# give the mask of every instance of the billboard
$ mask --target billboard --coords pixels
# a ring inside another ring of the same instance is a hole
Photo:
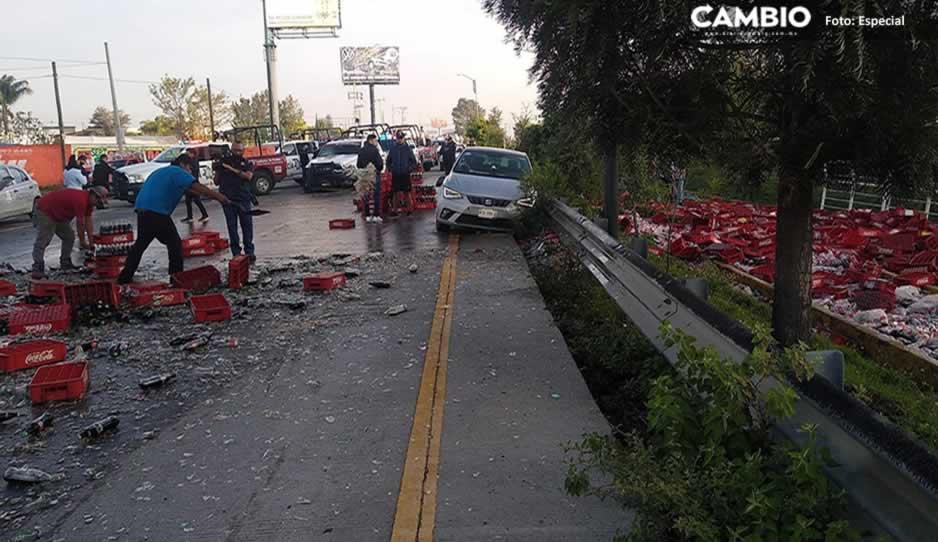
[[[340,47],[340,58],[343,83],[347,85],[368,84],[400,84],[399,48],[395,46],[372,46],[370,47]]]
[[[266,0],[267,26],[272,29],[284,29],[311,28],[315,29],[334,28],[341,28],[341,17],[340,0]]]

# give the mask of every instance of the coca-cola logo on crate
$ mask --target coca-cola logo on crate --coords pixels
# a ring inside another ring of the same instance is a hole
[[[25,361],[26,365],[32,365],[47,362],[55,358],[55,349],[47,349],[41,351],[33,352],[26,356]]]

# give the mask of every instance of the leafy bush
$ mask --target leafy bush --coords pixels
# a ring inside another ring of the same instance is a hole
[[[763,394],[758,386],[770,377],[784,382],[784,375],[794,373],[803,378],[810,373],[803,351],[794,350],[781,357],[769,354],[770,336],[765,329],[757,330],[757,348],[742,364],[724,360],[711,348],[697,348],[685,334],[665,327],[662,331],[670,345],[680,348],[676,368],[680,376],[665,374],[654,379],[648,398],[648,423],[646,433],[633,432],[622,440],[591,434],[573,448],[577,455],[568,467],[567,490],[576,496],[590,493],[616,497],[637,508],[635,523],[623,540],[656,542],[671,540],[731,541],[780,540],[790,541],[859,540],[859,534],[838,518],[842,505],[842,491],[832,485],[821,469],[831,460],[818,443],[814,426],[803,427],[810,437],[802,448],[772,441],[768,432],[774,420],[792,415],[797,396],[789,386],[780,385]],[[588,473],[596,470],[611,478],[611,484],[595,487]]]

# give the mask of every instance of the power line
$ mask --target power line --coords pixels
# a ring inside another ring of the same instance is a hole
[[[9,60],[33,62],[50,62],[54,60],[60,63],[79,64],[93,64],[102,62],[97,61],[83,60],[73,60],[57,59],[47,58],[25,57],[0,56],[0,60]]]
[[[108,78],[104,77],[83,76],[66,74],[60,74],[59,76],[64,78],[79,79],[89,80],[104,81],[108,81]],[[160,84],[156,81],[142,80],[116,79],[114,81],[126,83],[147,84]]]

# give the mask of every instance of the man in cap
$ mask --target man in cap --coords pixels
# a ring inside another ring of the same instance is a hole
[[[412,149],[407,143],[404,132],[400,131],[396,135],[396,142],[389,148],[386,164],[392,175],[392,191],[393,197],[391,205],[392,209],[397,208],[399,213],[404,209],[409,215],[412,209],[411,192],[411,172],[417,168],[417,162]]]
[[[440,152],[442,168],[444,175],[448,175],[451,171],[455,163],[456,153],[456,145],[451,135],[447,135],[444,142],[441,146]]]
[[[75,218],[80,246],[84,249],[90,248],[93,232],[92,214],[99,203],[106,204],[108,200],[108,190],[100,186],[94,186],[86,190],[73,190],[63,189],[50,192],[40,198],[36,204],[33,219],[37,232],[33,250],[33,260],[32,277],[39,280],[45,276],[45,251],[54,236],[59,237],[62,243],[60,258],[61,270],[75,270],[71,257],[75,236],[70,223]]]

